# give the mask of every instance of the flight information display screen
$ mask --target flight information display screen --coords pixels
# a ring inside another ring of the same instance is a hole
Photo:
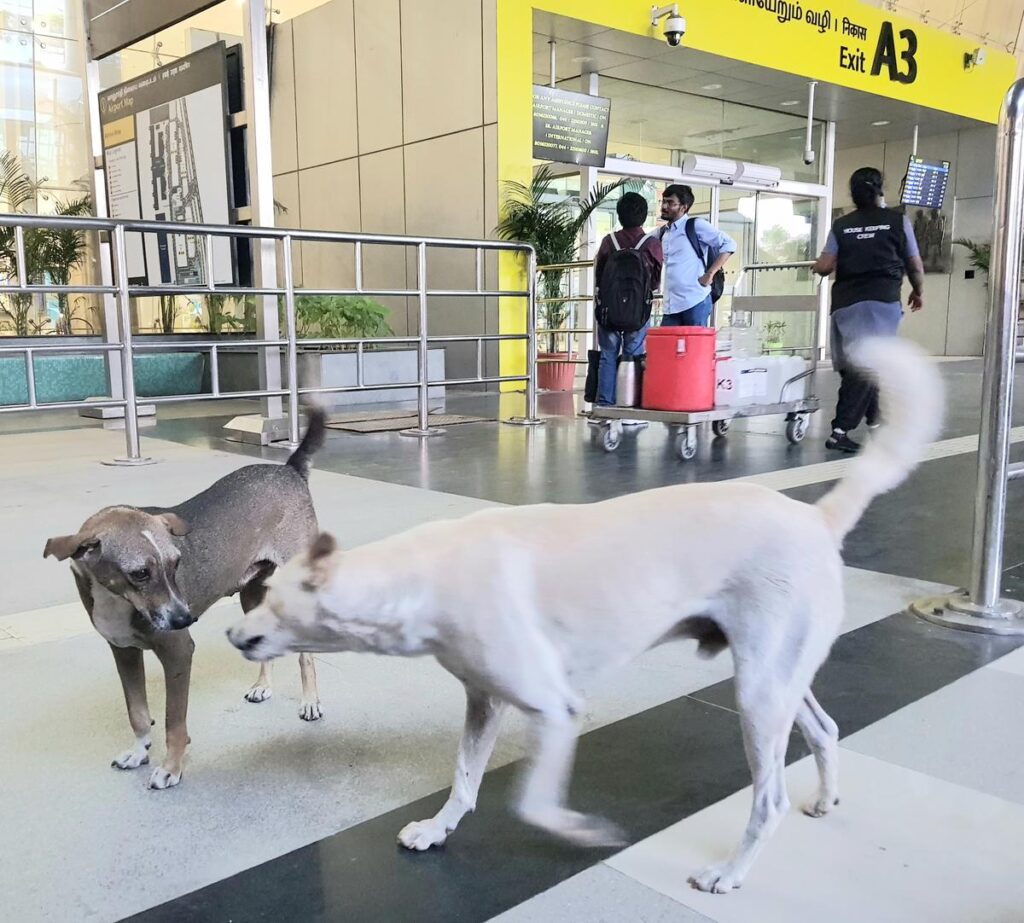
[[[942,209],[948,182],[950,167],[950,161],[931,161],[912,155],[909,159],[907,174],[902,197],[902,204],[910,206],[932,209]]]

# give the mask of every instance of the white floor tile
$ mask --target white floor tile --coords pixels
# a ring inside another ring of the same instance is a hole
[[[539,923],[543,921],[562,921],[566,923],[687,923],[710,923],[708,918],[644,886],[602,863],[492,919],[491,923]]]
[[[1004,670],[980,669],[845,739],[844,746],[865,754],[1024,805],[1024,736],[1020,732],[1020,722],[1006,718],[1024,713],[1024,677]]]
[[[842,804],[828,818],[813,820],[793,810],[759,857],[742,889],[725,896],[695,892],[686,879],[705,865],[725,859],[745,825],[750,805],[750,789],[729,798],[608,860],[611,866],[720,923],[793,923],[813,920],[834,923],[1012,923],[1020,923],[1024,906],[1024,879],[1018,867],[1024,824],[1024,807],[853,752],[842,752]],[[815,768],[808,758],[788,770],[790,795],[795,805],[814,790]]]
[[[1011,673],[1017,675],[1024,676],[1024,648],[1021,648],[989,664],[987,668]]]

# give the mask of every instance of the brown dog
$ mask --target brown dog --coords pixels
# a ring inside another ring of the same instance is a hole
[[[161,790],[179,783],[188,737],[186,722],[193,643],[188,627],[217,600],[238,593],[245,613],[259,605],[265,593],[264,581],[280,565],[308,546],[318,529],[307,480],[313,454],[324,442],[324,414],[314,409],[304,440],[284,465],[254,465],[239,469],[181,505],[168,509],[115,506],[100,511],[88,519],[77,533],[48,539],[43,555],[70,561],[79,594],[95,628],[109,642],[122,684],[135,743],[111,763],[119,769],[134,769],[149,762],[151,719],[146,696],[143,650],[153,650],[164,669],[166,686],[166,754],[163,764],[152,772],[148,787]],[[311,721],[321,717],[313,658],[308,654],[299,655],[303,694],[300,718]],[[258,680],[245,697],[253,703],[270,697],[269,672],[263,664]]]

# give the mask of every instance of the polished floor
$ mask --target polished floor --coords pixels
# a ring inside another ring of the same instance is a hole
[[[299,684],[294,661],[275,667],[276,696],[258,707],[241,700],[254,671],[222,639],[236,603],[215,606],[198,625],[190,720],[193,741],[182,785],[168,792],[146,792],[144,775],[107,768],[130,734],[111,657],[82,611],[66,568],[40,556],[45,537],[70,531],[95,509],[111,503],[174,503],[255,456],[281,461],[286,453],[225,442],[223,422],[251,405],[163,408],[155,424],[144,428],[144,450],[159,463],[129,470],[97,464],[123,451],[123,434],[63,413],[0,416],[0,551],[6,563],[0,606],[0,867],[1,919],[15,921],[334,921],[820,921],[1018,921],[1024,918],[1024,884],[1016,861],[1024,835],[1024,741],[1012,716],[1024,709],[1024,654],[1014,641],[949,632],[901,614],[911,600],[966,580],[969,558],[980,375],[977,361],[942,363],[951,405],[945,433],[911,481],[873,506],[848,542],[844,631],[815,683],[819,698],[841,725],[843,801],[834,815],[811,821],[794,808],[740,890],[727,896],[700,895],[686,884],[690,873],[723,855],[741,831],[749,805],[749,781],[732,700],[730,659],[697,660],[691,644],[666,645],[644,656],[589,695],[571,800],[579,808],[603,812],[627,830],[630,847],[615,853],[566,848],[517,823],[507,809],[508,794],[526,749],[523,722],[509,720],[482,788],[481,803],[442,850],[414,856],[395,846],[397,829],[432,812],[445,796],[463,711],[460,686],[432,662],[347,655],[318,657],[324,720],[308,726],[297,719]],[[310,481],[322,523],[350,547],[437,517],[455,517],[494,503],[589,501],[667,483],[748,477],[813,501],[845,467],[821,446],[834,382],[822,371],[817,387],[826,404],[802,446],[788,446],[777,419],[738,425],[725,440],[704,439],[697,460],[680,463],[660,425],[630,435],[615,454],[604,453],[568,395],[544,395],[545,427],[527,430],[495,422],[452,427],[445,436],[423,442],[393,434],[331,434]],[[1008,595],[1024,592],[1024,535],[1018,481],[1011,486],[1005,584]],[[500,418],[521,412],[519,396],[452,395],[447,410]],[[796,737],[790,749],[789,789],[795,807],[813,791],[813,769]],[[628,575],[598,574],[628,604]],[[156,715],[164,693],[153,663],[149,691]]]

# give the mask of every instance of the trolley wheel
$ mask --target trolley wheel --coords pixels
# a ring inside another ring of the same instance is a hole
[[[602,446],[606,452],[613,452],[618,448],[621,442],[622,434],[622,424],[617,421],[611,421],[604,430],[602,436]]]
[[[808,421],[806,415],[796,415],[787,421],[786,428],[786,438],[792,444],[796,445],[803,441],[806,434]]]
[[[717,437],[722,437],[726,435],[730,428],[730,420],[718,420],[712,422],[712,428],[713,434]]]
[[[693,427],[682,427],[676,438],[676,450],[681,460],[686,461],[693,459],[697,452],[696,429]]]

